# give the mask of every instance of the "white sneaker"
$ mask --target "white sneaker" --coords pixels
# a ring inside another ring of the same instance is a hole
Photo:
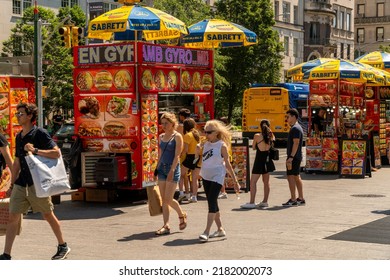
[[[256,208],[256,204],[252,203],[247,203],[240,206],[240,207],[244,209],[254,209]]]
[[[188,200],[192,203],[197,203],[197,197],[195,196],[191,196],[190,200]]]
[[[260,202],[257,206],[257,207],[262,208],[268,207],[269,206],[267,202]]]
[[[218,199],[227,199],[227,193],[220,193],[218,197]]]
[[[186,195],[184,194],[180,194],[177,200],[178,202],[182,202],[182,201],[187,199]]]
[[[209,238],[224,237],[226,236],[226,233],[224,229],[220,229],[222,230],[218,230],[214,232],[214,233],[209,236]]]
[[[209,237],[206,233],[202,233],[204,234],[199,235],[199,240],[202,242],[207,242],[209,238]]]

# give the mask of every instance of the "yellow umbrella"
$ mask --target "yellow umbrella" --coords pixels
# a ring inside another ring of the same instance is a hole
[[[287,70],[287,72],[286,77],[290,78],[290,77],[295,81],[302,81],[303,77],[303,75],[306,71],[311,69],[324,63],[329,61],[336,60],[333,58],[318,58],[316,59],[304,62],[294,66],[291,68]]]
[[[385,70],[390,72],[390,53],[389,53],[382,51],[375,51],[363,55],[354,60],[356,61],[354,62],[358,62],[367,64],[372,66],[373,67]]]
[[[257,34],[242,26],[235,23],[219,19],[206,19],[194,24],[189,27],[189,34],[185,36],[182,40],[184,46],[192,48],[205,48],[212,49],[220,47],[230,47],[249,46],[257,43]]]
[[[326,62],[305,72],[303,78],[305,80],[316,80],[342,79],[351,81],[356,82],[360,82],[364,83],[367,82],[371,82],[375,80],[375,76],[373,72],[356,63],[346,60],[339,59]]]
[[[363,66],[364,67],[368,70],[372,72],[375,76],[374,81],[370,82],[368,85],[373,86],[379,86],[390,85],[390,73],[384,70],[379,69],[367,64],[358,62],[358,64]]]
[[[128,39],[134,39],[134,31],[142,31],[144,36],[147,41],[152,40],[159,40],[177,38],[182,34],[188,34],[186,25],[180,20],[162,11],[146,6],[142,6],[138,5],[123,6],[105,13],[90,21],[88,28],[88,38],[93,38],[107,40],[111,39],[113,34],[117,34],[124,37],[115,39],[120,40],[124,40],[125,36]]]

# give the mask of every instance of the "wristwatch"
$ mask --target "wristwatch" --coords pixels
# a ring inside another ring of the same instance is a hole
[[[33,154],[36,155],[38,154],[38,148],[34,148]]]

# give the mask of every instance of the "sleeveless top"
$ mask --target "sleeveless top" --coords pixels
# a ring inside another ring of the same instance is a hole
[[[172,164],[174,159],[175,154],[176,144],[175,137],[173,137],[171,136],[170,140],[167,142],[162,141],[162,137],[161,139],[159,147],[160,147],[161,153],[160,163],[163,164]],[[165,148],[165,153],[164,151]]]
[[[204,179],[210,181],[216,182],[219,184],[223,185],[226,173],[226,169],[223,158],[221,154],[221,150],[223,143],[222,139],[214,143],[208,142],[204,144],[202,156],[202,166],[200,172],[200,176]]]

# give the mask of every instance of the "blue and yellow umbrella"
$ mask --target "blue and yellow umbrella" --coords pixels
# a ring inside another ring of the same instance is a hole
[[[370,82],[375,82],[375,74],[371,71],[358,64],[351,61],[340,59],[335,60],[331,60],[309,70],[304,73],[303,80],[319,80],[342,79],[351,81],[356,82],[363,82],[361,83]]]
[[[88,38],[91,38],[107,40],[111,39],[113,34],[121,35],[125,36],[130,34],[130,35],[134,36],[134,31],[142,31],[145,41],[177,38],[181,36],[181,34],[189,34],[186,25],[180,20],[162,11],[150,7],[138,5],[131,5],[129,6],[123,6],[105,13],[90,21],[88,28]]]
[[[211,49],[221,47],[233,47],[248,46],[257,44],[257,34],[238,24],[219,19],[207,19],[189,26],[189,34],[182,39],[184,46],[192,48],[206,48]]]
[[[312,60],[298,64],[287,70],[287,72],[286,77],[291,78],[295,81],[302,81],[304,73],[309,70],[326,62],[328,62],[337,59],[331,58],[318,58],[313,60]]]
[[[363,55],[355,59],[355,62],[358,62],[370,65],[373,67],[385,70],[390,72],[390,53],[389,53],[382,51],[375,51]]]

